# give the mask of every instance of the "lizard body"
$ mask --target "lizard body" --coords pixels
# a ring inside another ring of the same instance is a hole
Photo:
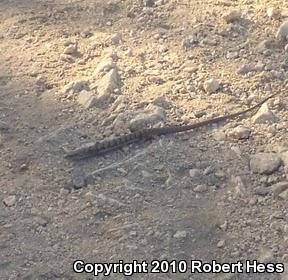
[[[138,142],[142,140],[147,140],[152,139],[157,136],[165,135],[175,133],[182,132],[202,127],[208,125],[214,124],[219,122],[229,120],[252,111],[258,108],[262,105],[267,101],[277,95],[278,93],[271,95],[255,105],[247,109],[237,112],[230,114],[209,119],[195,123],[186,125],[182,125],[166,126],[158,128],[149,128],[141,130],[107,140],[101,142],[97,142],[78,148],[67,153],[64,157],[74,160],[82,159],[86,158],[105,154],[111,151],[119,149],[130,144]]]

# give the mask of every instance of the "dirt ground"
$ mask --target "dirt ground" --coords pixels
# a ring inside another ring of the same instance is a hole
[[[90,0],[0,0],[0,279],[104,279],[103,274],[96,278],[90,273],[76,274],[73,270],[73,262],[78,259],[93,263],[101,263],[164,260],[185,260],[190,268],[190,260],[230,262],[254,260],[265,263],[288,263],[288,200],[287,185],[288,178],[287,49],[284,41],[276,38],[277,30],[288,17],[286,1],[230,0],[176,0],[150,1],[116,0],[110,1]],[[237,111],[257,103],[272,93],[280,93],[267,103],[271,114],[268,122],[254,121],[255,113],[217,125],[204,127],[198,130],[161,137],[144,143],[134,144],[106,155],[80,161],[73,161],[63,158],[66,152],[90,142],[127,133],[133,125],[139,128],[180,123],[189,123]],[[288,279],[288,273],[252,274],[172,273],[171,268],[168,273],[135,273],[131,279]],[[107,60],[114,63],[119,78],[104,105],[95,97],[91,106],[79,99],[80,94],[90,94],[109,69],[99,69],[99,65]],[[251,156],[264,153],[274,160],[260,158],[255,165],[269,168],[279,159],[279,164],[273,170],[261,172],[252,166]],[[116,272],[107,278],[126,279],[131,277]],[[279,182],[285,187],[275,193]],[[214,90],[210,79],[219,84]],[[250,133],[247,137],[240,137],[245,131]],[[266,11],[274,7],[272,15]],[[240,125],[247,130],[236,130]]]

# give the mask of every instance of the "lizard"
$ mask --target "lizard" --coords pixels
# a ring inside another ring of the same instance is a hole
[[[64,157],[68,159],[75,160],[85,159],[86,158],[103,155],[111,151],[119,149],[130,144],[138,142],[142,140],[150,140],[158,136],[182,132],[194,129],[228,120],[232,119],[239,116],[243,115],[256,109],[263,105],[267,101],[275,96],[279,93],[276,93],[269,96],[250,108],[226,115],[221,116],[186,125],[179,125],[167,126],[156,128],[148,128],[113,138],[109,140],[105,140],[82,146],[66,153]]]

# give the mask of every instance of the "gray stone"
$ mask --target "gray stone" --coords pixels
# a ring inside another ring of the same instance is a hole
[[[189,172],[190,177],[193,178],[199,178],[199,175],[200,177],[202,173],[200,169],[190,169]]]
[[[259,154],[252,155],[250,158],[250,168],[253,173],[263,174],[267,174],[267,175],[271,174],[277,170],[278,170],[281,165],[281,160],[276,154],[270,153],[257,153]]]
[[[239,53],[236,51],[230,51],[232,52],[228,52],[226,56],[227,59],[234,59],[239,57]]]
[[[223,141],[227,140],[227,137],[224,131],[222,130],[216,130],[212,135],[215,140],[218,141]]]
[[[281,152],[280,156],[283,162],[285,167],[288,167],[288,151],[286,151],[282,153]]]
[[[253,116],[252,121],[256,124],[274,123],[278,120],[277,119],[275,115],[270,111],[267,105],[268,104],[263,104],[256,114]]]
[[[199,193],[204,193],[208,191],[209,189],[207,185],[200,185],[196,186],[193,190],[194,192]]]
[[[120,77],[116,69],[112,69],[98,81],[96,86],[97,90],[97,95],[94,104],[96,107],[101,108],[106,107],[109,102],[110,99],[113,92],[114,92],[120,88]]]
[[[239,140],[242,139],[248,139],[250,137],[251,133],[251,129],[250,129],[246,127],[240,126],[239,126],[235,128],[230,132],[229,131],[229,136]]]
[[[81,80],[77,81],[74,81],[65,86],[63,91],[64,91],[65,94],[69,93],[73,93],[72,94],[81,92],[83,90],[89,90],[89,82],[85,80]]]
[[[271,39],[266,39],[262,41],[257,45],[256,49],[261,53],[265,52],[268,49],[272,49],[275,44],[275,42]]]
[[[279,197],[283,199],[284,200],[288,200],[288,189],[284,191],[279,194]]]
[[[72,178],[72,182],[73,186],[75,189],[79,189],[85,187],[87,182],[86,181],[86,176],[83,170],[82,169],[78,169],[74,168],[71,174]]]
[[[11,195],[9,196],[5,198],[4,199],[3,201],[4,205],[8,206],[6,207],[11,207],[15,205],[16,201],[16,197],[15,195]]]
[[[200,45],[215,46],[218,44],[217,40],[213,38],[205,38],[201,40]]]
[[[115,89],[119,89],[120,85],[120,77],[117,70],[115,69],[111,69],[106,75],[101,78],[99,82],[97,82],[97,91],[100,96],[113,93]]]
[[[73,58],[71,55],[65,54],[61,54],[60,56],[60,60],[64,62],[73,63],[75,62],[74,56]]]
[[[155,0],[143,0],[143,3],[145,7],[153,7],[155,4]]]
[[[276,37],[277,39],[287,41],[288,37],[288,21],[285,21],[287,22],[282,23],[279,28],[276,34]]]
[[[157,106],[161,107],[165,109],[168,109],[172,107],[172,103],[168,100],[167,100],[165,96],[159,96],[155,98],[152,103]]]
[[[213,78],[208,80],[204,83],[204,85],[203,86],[205,91],[208,93],[214,93],[220,88],[220,84],[219,81]]]
[[[254,191],[254,194],[261,196],[266,196],[270,194],[271,193],[271,189],[267,187],[261,186],[260,187],[256,187]]]
[[[187,237],[187,232],[183,230],[184,231],[177,231],[173,236],[174,238],[179,239],[183,239]]]
[[[266,65],[260,62],[258,62],[254,67],[254,71],[259,72],[263,71],[265,66]]]
[[[232,176],[231,181],[232,184],[235,188],[235,193],[237,196],[241,196],[245,195],[246,191],[246,183],[243,177],[239,176]]]
[[[242,64],[238,70],[237,69],[237,74],[244,75],[245,75],[254,70],[254,69],[253,65],[249,64],[243,64],[243,66]]]
[[[278,9],[274,7],[271,7],[267,9],[267,16],[271,19],[279,19],[281,16],[281,11]]]
[[[282,182],[280,182],[275,184],[270,187],[274,196],[278,196],[279,195],[288,189],[288,182],[286,181]]]
[[[68,46],[67,46],[64,51],[64,54],[69,55],[73,55],[77,54],[78,50],[77,49],[77,45],[72,45],[72,44]]]
[[[218,249],[219,248],[223,248],[225,245],[225,240],[220,240],[217,244]]]
[[[96,97],[94,92],[90,91],[88,91],[84,90],[80,92],[77,99],[77,102],[81,105],[86,109],[88,109],[92,107],[96,104]]]
[[[186,50],[193,48],[199,43],[198,38],[197,40],[196,36],[188,36],[190,37],[186,38],[182,41],[182,47]]]
[[[97,75],[102,72],[107,72],[116,67],[115,63],[114,63],[112,58],[111,57],[107,57],[109,58],[106,58],[101,61],[100,62],[97,66],[94,72],[94,75]]]
[[[117,45],[121,43],[122,42],[122,38],[120,34],[118,33],[114,34],[111,36],[111,42],[113,45]]]
[[[165,115],[164,110],[160,107],[153,105],[149,104],[151,105],[148,105],[145,111],[139,114],[134,118],[130,121],[129,128],[133,131],[138,130],[149,125],[155,125],[155,124],[165,120]]]

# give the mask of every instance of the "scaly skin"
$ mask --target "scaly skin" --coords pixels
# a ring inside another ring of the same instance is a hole
[[[125,135],[114,138],[110,140],[105,140],[101,142],[96,142],[90,145],[84,146],[67,153],[64,158],[75,160],[84,159],[90,157],[99,156],[107,153],[111,151],[119,149],[124,146],[143,140],[148,140],[158,136],[176,133],[186,131],[227,120],[234,118],[252,111],[258,108],[271,98],[275,97],[279,93],[276,93],[266,98],[257,104],[245,110],[227,115],[218,117],[211,119],[206,120],[196,123],[188,125],[182,125],[168,126],[157,128],[144,129],[140,131],[135,132]]]

